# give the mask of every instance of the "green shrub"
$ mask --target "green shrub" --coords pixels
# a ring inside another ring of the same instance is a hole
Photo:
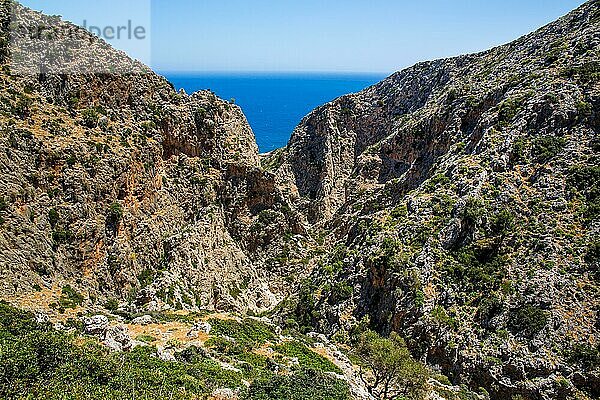
[[[441,266],[441,270],[453,281],[457,284],[463,285],[465,289],[475,292],[484,291],[492,292],[499,289],[507,274],[507,261],[505,256],[498,254],[498,250],[494,243],[482,242],[464,247],[452,253],[454,260],[446,260]]]
[[[552,136],[545,136],[534,139],[532,146],[532,154],[536,162],[540,163],[544,163],[555,157],[557,155],[562,151],[566,143],[564,138],[560,138]]]
[[[59,299],[59,305],[64,308],[75,308],[82,305],[84,300],[84,297],[73,289],[70,285],[65,285],[62,289],[61,295]]]
[[[109,207],[107,217],[113,221],[118,222],[122,219],[123,215],[123,209],[120,203],[116,202],[113,202]]]
[[[552,44],[545,57],[545,62],[547,66],[551,65],[558,61],[566,49],[567,47],[564,42],[558,41]]]
[[[384,338],[371,331],[367,331],[361,335],[357,348],[357,354],[361,360],[361,364],[372,372],[372,377],[366,376],[361,368],[361,377],[371,394],[383,399],[394,398],[425,398],[429,373],[425,366],[412,358],[403,339],[393,331],[389,338]],[[392,398],[392,387],[399,389]]]
[[[143,121],[140,125],[140,126],[145,133],[147,133],[151,132],[157,128],[157,126],[155,122],[151,121]]]
[[[71,167],[75,165],[77,163],[77,159],[75,155],[72,154],[68,156],[65,161],[67,165]]]
[[[343,381],[337,379],[325,373],[314,370],[307,370],[290,375],[277,375],[267,378],[257,379],[251,385],[248,391],[247,399],[259,400],[346,400],[351,398],[347,384]]]
[[[119,302],[117,299],[113,298],[109,298],[106,302],[104,307],[108,310],[112,312],[117,311],[119,307]]]
[[[147,343],[152,343],[156,341],[157,340],[154,336],[148,335],[139,335],[135,338],[138,342],[139,341]]]
[[[333,363],[324,357],[314,352],[302,343],[297,341],[291,341],[287,342],[284,342],[273,349],[285,356],[298,358],[298,361],[301,368],[306,369],[311,369],[324,372],[334,372],[338,374],[342,374],[342,371]]]
[[[512,311],[509,321],[510,328],[514,331],[528,337],[534,336],[547,326],[548,316],[547,312],[531,305],[525,305]]]
[[[391,211],[390,216],[395,220],[404,220],[408,215],[407,205],[404,203],[396,207]]]
[[[317,285],[308,278],[302,281],[299,289],[298,300],[295,306],[295,311],[296,319],[301,331],[304,332],[310,331],[320,316],[319,312],[317,310],[317,301],[315,297],[315,293],[317,289]]]
[[[599,262],[600,260],[600,240],[596,240],[588,245],[588,246],[585,257],[585,261],[590,264]]]
[[[246,353],[250,351],[250,347],[246,347],[234,341],[218,336],[211,336],[205,343],[206,347],[213,350],[218,353],[228,355],[240,355]]]
[[[67,244],[71,242],[73,238],[73,235],[71,231],[67,229],[56,229],[52,234],[52,238],[56,245],[57,244]]]
[[[433,191],[437,186],[445,187],[446,186],[450,183],[450,179],[444,174],[437,174],[428,181],[425,187],[425,190],[429,192]]]
[[[584,119],[592,115],[593,111],[593,108],[591,104],[583,101],[579,101],[576,105],[578,115],[580,119]]]
[[[15,115],[23,119],[29,117],[33,103],[33,99],[25,94],[20,93],[22,94],[18,94],[17,98],[13,107],[12,108],[11,112]]]
[[[85,126],[91,129],[96,128],[98,125],[100,114],[97,109],[93,108],[89,108],[82,111],[82,121]]]
[[[48,220],[52,228],[55,228],[60,218],[58,211],[55,209],[53,208],[48,211]]]
[[[51,324],[39,324],[35,321],[35,317],[33,313],[20,310],[11,306],[6,302],[2,300],[0,303],[0,332],[12,335],[23,335],[32,332],[43,331],[47,331],[51,330]],[[2,339],[2,335],[0,335],[0,339]]]
[[[569,78],[576,78],[579,82],[584,84],[593,83],[600,81],[600,62],[596,61],[591,61],[575,67],[570,67],[562,71],[561,76]]]
[[[4,197],[2,196],[0,196],[0,212],[3,212],[7,210],[8,206],[8,205]]]
[[[600,344],[593,346],[587,343],[583,344],[575,344],[568,352],[568,360],[572,363],[580,365],[587,370],[592,370],[600,368]]]
[[[264,210],[259,213],[258,218],[258,223],[259,223],[263,226],[268,226],[272,224],[277,223],[281,215],[278,212],[270,210]]]
[[[251,349],[259,346],[269,341],[275,340],[276,336],[271,328],[267,325],[259,321],[252,319],[246,319],[241,322],[234,320],[212,319],[208,322],[212,325],[211,334],[225,336],[235,339],[236,343],[240,345],[245,349]]]
[[[116,234],[119,225],[123,217],[123,207],[117,202],[113,202],[109,207],[107,211],[106,218],[106,227],[115,234]]]
[[[441,325],[449,327],[455,329],[459,326],[455,318],[451,317],[443,307],[438,305],[432,310],[431,315],[434,321]]]
[[[499,105],[498,119],[500,126],[504,127],[509,125],[513,121],[517,115],[523,108],[523,101],[520,99],[508,99],[503,102]]]
[[[432,210],[436,216],[447,216],[451,214],[455,204],[455,202],[448,194],[442,193],[444,194],[438,194],[433,196],[432,201],[433,205]]]
[[[155,272],[150,269],[144,269],[138,276],[138,280],[142,288],[146,287],[150,285],[154,282],[155,276]]]
[[[353,287],[344,281],[338,281],[333,285],[332,289],[332,293],[336,301],[344,301],[352,297],[354,291]]]
[[[510,161],[513,163],[519,163],[526,162],[526,156],[528,149],[528,140],[522,137],[519,137],[514,141],[510,156]]]
[[[484,322],[488,321],[501,312],[504,306],[503,302],[500,299],[496,294],[490,293],[482,299],[479,305],[477,312],[477,316]]]
[[[463,218],[469,225],[473,226],[477,224],[482,216],[484,215],[485,211],[484,205],[482,200],[478,198],[474,197],[469,197],[466,201],[465,207],[463,211]]]
[[[494,235],[499,235],[503,236],[507,234],[513,230],[515,226],[515,216],[510,210],[506,209],[502,209],[496,214],[492,217],[490,223],[491,233]]]
[[[584,212],[585,218],[590,221],[600,215],[600,166],[575,166],[570,169],[570,176],[568,179],[568,183],[573,187],[579,190],[585,196],[586,202],[586,208]]]

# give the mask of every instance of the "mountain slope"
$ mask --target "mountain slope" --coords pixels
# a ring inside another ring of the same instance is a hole
[[[109,300],[134,302],[139,307],[268,309],[277,303],[277,289],[258,266],[276,241],[261,242],[252,229],[261,211],[268,210],[280,218],[275,231],[293,230],[294,217],[283,215],[289,208],[274,186],[273,178],[261,170],[254,136],[241,110],[206,91],[188,95],[177,93],[166,80],[86,32],[73,47],[82,53],[70,61],[74,73],[19,74],[11,71],[14,49],[3,40],[3,55],[0,130],[0,192],[2,201],[0,235],[0,293],[6,298],[37,293],[34,289],[50,295],[60,295],[60,288],[69,283],[85,296],[87,307],[100,306]],[[2,1],[3,37],[9,36],[11,6],[17,22],[68,29],[73,25],[26,9],[9,1]],[[105,63],[124,73],[88,73],[88,60]]]
[[[364,317],[381,333],[398,332],[408,339],[415,355],[449,375],[453,383],[485,388],[495,398],[566,398],[582,391],[594,397],[599,395],[599,340],[600,317],[598,259],[599,215],[599,151],[600,4],[592,0],[565,17],[510,44],[477,54],[417,64],[357,94],[344,96],[311,112],[297,128],[288,146],[267,160],[280,182],[296,196],[298,208],[322,230],[329,252],[313,262],[315,270],[299,291],[291,313],[300,325],[343,337]]]

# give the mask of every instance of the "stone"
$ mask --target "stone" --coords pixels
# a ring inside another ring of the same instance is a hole
[[[212,394],[211,398],[215,400],[237,400],[239,397],[237,392],[231,389],[225,388],[223,389],[215,389]]]
[[[194,324],[194,325],[191,330],[186,334],[190,338],[198,338],[199,334],[199,333],[208,334],[209,334],[211,330],[211,325],[207,322],[203,321],[199,321]]]
[[[170,348],[166,348],[162,346],[157,346],[157,354],[160,359],[164,361],[168,361],[172,362],[176,361],[175,355],[174,354],[174,350]]]
[[[153,317],[149,315],[145,315],[143,316],[137,317],[132,320],[132,323],[136,325],[148,325],[154,323]]]
[[[104,337],[105,334],[109,325],[109,320],[107,316],[101,315],[94,315],[96,316],[88,317],[84,318],[83,322],[84,324],[84,331],[86,334]]]
[[[35,315],[35,319],[38,324],[46,324],[50,322],[50,318],[46,313],[42,312],[36,312]]]
[[[132,349],[133,343],[128,330],[126,326],[122,325],[117,325],[107,329],[104,340],[104,344],[112,350],[115,351],[128,351]]]

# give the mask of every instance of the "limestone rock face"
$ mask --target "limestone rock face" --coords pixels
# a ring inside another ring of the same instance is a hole
[[[127,351],[131,350],[133,346],[133,342],[126,327],[122,325],[118,325],[108,328],[106,331],[103,343],[109,348],[113,351]]]

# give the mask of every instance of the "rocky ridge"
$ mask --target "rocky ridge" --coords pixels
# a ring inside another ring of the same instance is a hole
[[[598,190],[600,4],[591,0],[567,16],[516,41],[482,53],[416,64],[361,92],[340,98],[311,112],[295,130],[288,146],[266,160],[281,185],[295,195],[299,209],[318,225],[330,251],[313,260],[314,272],[303,284],[290,307],[298,323],[343,339],[362,318],[382,332],[398,332],[410,342],[413,353],[449,376],[453,383],[485,388],[493,398],[552,399],[599,395],[598,334],[599,324],[598,239],[599,235]]]

